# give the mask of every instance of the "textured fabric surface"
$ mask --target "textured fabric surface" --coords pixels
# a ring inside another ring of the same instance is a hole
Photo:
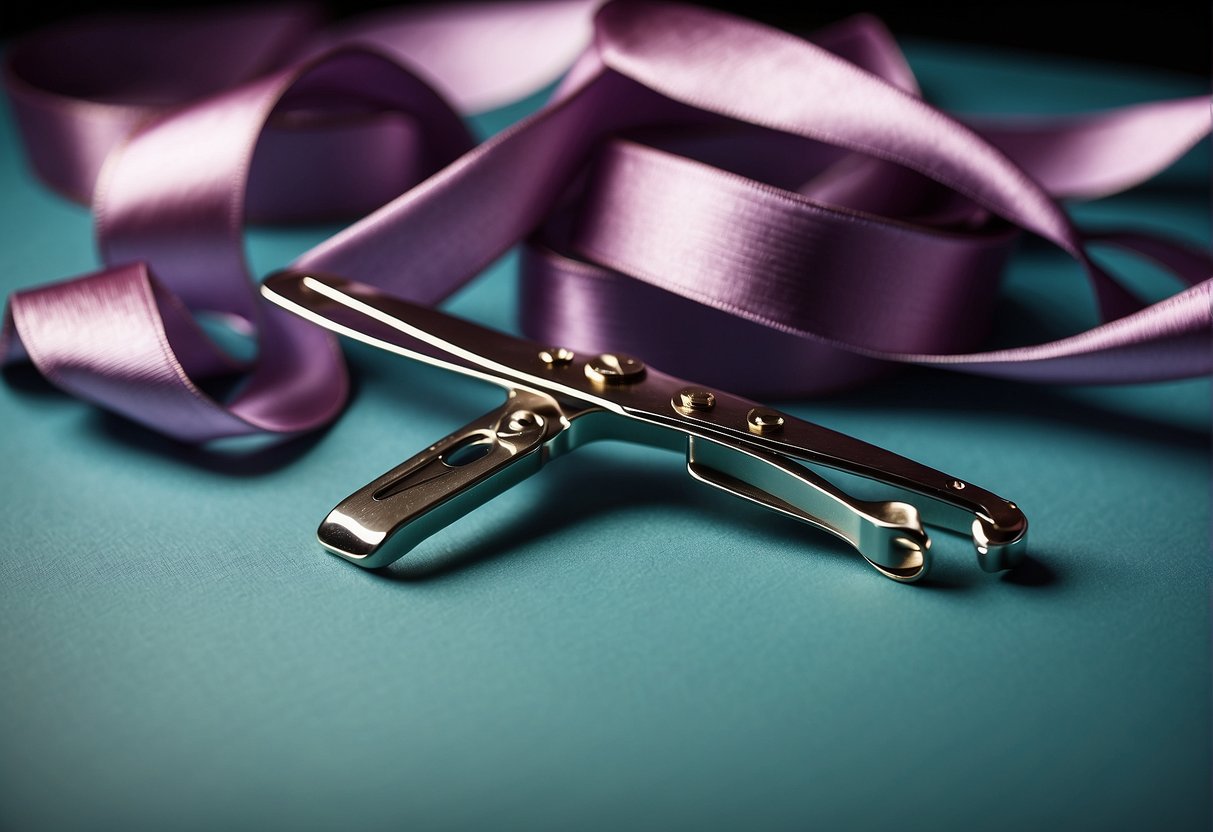
[[[337,499],[496,403],[496,391],[363,348],[350,349],[356,396],[345,417],[325,434],[282,447],[189,450],[72,402],[18,368],[0,388],[4,553],[0,563],[0,826],[6,829],[771,828],[876,829],[1202,829],[1210,800],[1209,564],[1209,382],[1066,391],[915,370],[862,393],[785,406],[790,410],[1014,497],[1032,521],[1033,564],[1014,577],[980,574],[965,540],[938,536],[937,578],[915,588],[885,581],[834,540],[693,484],[676,456],[607,445],[578,452],[452,527],[385,574],[370,574],[321,553],[312,530]],[[1072,111],[1203,91],[1199,81],[920,45],[908,55],[929,96],[961,111]],[[21,167],[10,120],[0,121],[0,291],[6,292],[93,267],[87,212],[44,191]],[[1095,312],[1075,267],[1054,251],[1028,244],[1014,258],[1006,291],[1024,314],[999,322],[1007,344],[1094,324]],[[1148,188],[1078,210],[1083,220],[1112,227],[1128,219],[1208,245],[1208,162],[1199,152]],[[448,304],[456,313],[503,328],[515,327],[515,262],[508,257]],[[333,230],[255,231],[249,253],[258,274],[285,263]],[[1172,287],[1145,266],[1116,259],[1143,295],[1162,298]],[[517,119],[517,109],[481,120],[490,130]]]

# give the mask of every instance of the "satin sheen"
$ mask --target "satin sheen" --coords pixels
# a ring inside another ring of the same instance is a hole
[[[330,335],[258,299],[243,256],[241,229],[247,220],[294,222],[365,215],[293,264],[354,278],[423,304],[440,302],[510,247],[523,241],[523,330],[537,340],[583,349],[630,351],[677,375],[764,397],[805,395],[871,380],[902,362],[1026,380],[1077,383],[1150,381],[1210,373],[1213,271],[1208,254],[1143,232],[1093,236],[1077,230],[1059,199],[1101,197],[1138,184],[1169,166],[1211,130],[1207,98],[1161,101],[1075,117],[962,123],[925,102],[892,36],[872,17],[855,17],[803,39],[727,15],[683,5],[615,0],[603,6],[572,1],[451,6],[386,14],[339,30],[324,30],[307,10],[290,8],[90,21],[35,34],[11,49],[4,79],[32,167],[48,185],[93,207],[104,270],[12,295],[5,316],[2,353],[7,361],[29,359],[55,385],[183,441],[310,430],[335,418],[349,393],[343,361]],[[998,308],[998,280],[1017,237],[1026,230],[1073,256],[1090,281],[1105,323],[1057,342],[980,352]],[[1183,289],[1147,307],[1090,259],[1093,243],[1134,251],[1173,272]],[[553,81],[573,61],[548,106],[481,145],[475,145],[460,114],[505,103]],[[206,338],[192,316],[212,312],[257,333],[260,351],[252,367],[239,368]],[[202,390],[208,379],[242,370],[249,376],[232,399],[219,401]]]

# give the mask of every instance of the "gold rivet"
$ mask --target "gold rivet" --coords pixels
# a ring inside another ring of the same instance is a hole
[[[618,353],[604,353],[587,361],[585,368],[585,374],[592,381],[602,384],[622,384],[634,382],[640,380],[645,375],[645,365],[637,359]]]
[[[694,411],[710,411],[715,407],[716,397],[712,392],[702,388],[686,387],[681,390],[673,397],[672,402],[675,408],[683,412]]]
[[[753,408],[747,414],[747,421],[750,431],[762,435],[777,432],[782,430],[785,420],[784,416],[776,411],[764,408]]]
[[[575,353],[568,349],[561,347],[551,347],[539,351],[539,359],[549,366],[554,367],[566,366],[572,362],[575,357]]]

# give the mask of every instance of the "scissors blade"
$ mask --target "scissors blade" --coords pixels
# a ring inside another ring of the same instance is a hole
[[[508,388],[523,386],[524,377],[514,369],[525,362],[532,363],[542,347],[429,308],[395,298],[368,285],[338,277],[310,272],[282,271],[271,276],[262,284],[261,293],[271,302],[329,330],[397,354],[484,380]]]

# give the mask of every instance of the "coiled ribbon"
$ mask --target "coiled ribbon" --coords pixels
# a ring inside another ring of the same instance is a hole
[[[92,202],[104,270],[11,296],[1,344],[6,361],[28,359],[58,387],[184,441],[315,428],[336,417],[349,391],[341,355],[329,334],[258,300],[244,258],[240,233],[245,221],[302,221],[366,214],[293,264],[353,278],[421,303],[438,303],[513,245],[523,240],[523,330],[538,340],[591,350],[626,349],[676,374],[767,397],[805,395],[871,379],[898,362],[1034,381],[1132,383],[1210,373],[1213,273],[1208,254],[1143,233],[1083,235],[1058,200],[1103,196],[1132,186],[1168,167],[1211,130],[1207,98],[1155,102],[1079,117],[967,125],[926,103],[890,34],[872,17],[851,18],[806,40],[727,15],[683,5],[617,0],[597,9],[577,1],[420,9],[329,32],[306,10],[278,8],[193,17],[121,19],[63,27],[28,38],[10,51],[5,80],[31,164],[43,180],[66,196]],[[977,351],[996,313],[998,275],[1021,230],[1049,241],[1078,261],[1093,288],[1104,323],[1062,340],[996,351]],[[1165,301],[1145,306],[1089,257],[1093,242],[1131,250],[1170,269],[1185,287]],[[589,39],[545,108],[476,146],[458,113],[514,99],[555,77]],[[204,335],[193,315],[213,312],[257,334],[260,352],[250,368],[240,367]],[[209,378],[246,370],[249,376],[231,400],[215,399],[199,386]]]

